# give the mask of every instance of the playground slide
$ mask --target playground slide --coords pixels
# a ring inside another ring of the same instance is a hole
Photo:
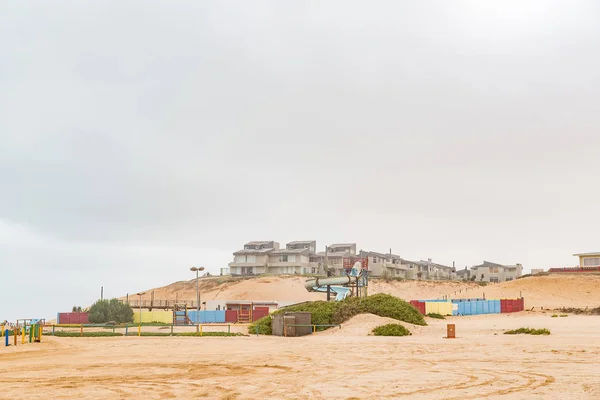
[[[335,301],[340,301],[346,298],[350,293],[350,288],[342,286],[345,285],[356,284],[361,274],[360,263],[357,263],[354,268],[352,268],[350,275],[333,277],[318,278],[307,280],[305,283],[305,288],[309,291],[327,292],[327,287],[329,284],[331,292],[336,294]]]

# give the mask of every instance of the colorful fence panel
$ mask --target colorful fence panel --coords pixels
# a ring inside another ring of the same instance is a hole
[[[525,299],[522,298],[518,299],[502,299],[500,300],[501,304],[501,312],[504,313],[509,313],[523,311],[524,309],[524,300]]]
[[[193,310],[194,311],[188,311],[188,316],[192,323],[225,323],[226,319],[225,310],[213,310],[209,311],[207,310],[203,310],[199,311],[199,316],[197,311]]]
[[[89,324],[89,313],[69,312],[67,313],[57,313],[57,324]]]
[[[425,315],[426,314],[425,303],[421,301],[415,300],[411,300],[410,303],[412,305],[423,315]]]
[[[225,322],[230,323],[236,323],[238,319],[238,311],[236,310],[226,310],[225,313]]]
[[[437,313],[437,314],[446,315],[452,315],[452,303],[448,301],[444,302],[425,302],[425,308],[426,314]]]
[[[160,323],[173,324],[173,311],[141,311],[141,323],[149,323],[156,322]],[[134,323],[140,323],[140,312],[134,312]]]

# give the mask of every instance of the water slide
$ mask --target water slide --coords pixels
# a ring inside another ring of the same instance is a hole
[[[333,277],[329,277],[310,279],[305,282],[305,287],[308,291],[327,292],[327,286],[330,285],[330,291],[336,295],[335,300],[338,301],[344,300],[351,292],[351,288],[347,287],[349,285],[357,285],[362,286],[366,283],[361,272],[361,266],[360,262],[356,262],[349,275]]]

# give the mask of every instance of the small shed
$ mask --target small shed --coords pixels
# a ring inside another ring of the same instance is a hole
[[[296,337],[308,335],[312,333],[312,328],[311,324],[312,316],[311,312],[284,312],[286,313],[274,314],[272,322],[272,334],[276,336]]]

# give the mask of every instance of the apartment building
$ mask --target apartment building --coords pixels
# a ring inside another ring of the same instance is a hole
[[[234,261],[229,264],[229,271],[231,275],[285,274],[312,274],[321,273],[319,262],[311,262],[311,257],[316,249],[316,241],[301,241],[291,242],[287,244],[285,249],[280,249],[279,243],[274,241],[255,241],[244,244],[244,249],[234,252]]]
[[[405,275],[407,279],[434,280],[453,280],[457,278],[456,271],[454,267],[447,266],[435,263],[430,258],[426,261],[423,260],[419,261],[402,260],[402,264],[405,269]]]
[[[355,243],[342,243],[338,244],[333,244],[326,247],[326,251],[319,252],[312,257],[313,261],[321,265],[322,271],[325,272],[326,264],[326,258],[327,260],[327,265],[332,269],[334,275],[345,275],[344,264],[344,259],[355,258],[357,256]]]
[[[574,256],[579,257],[579,262],[580,268],[589,267],[600,267],[600,252],[595,252],[591,253],[586,253],[574,254]]]
[[[391,277],[406,278],[407,266],[402,264],[403,259],[399,256],[391,253],[381,253],[370,251],[365,251],[361,250],[359,253],[359,258],[364,258],[368,259],[368,263],[369,275],[377,277],[384,276]]]
[[[322,268],[318,261],[310,261],[315,255],[316,245],[316,241],[295,241],[287,244],[285,249],[281,250],[277,250],[269,254],[268,274],[313,274],[322,273]]]
[[[475,281],[496,282],[494,283],[514,280],[523,275],[522,274],[523,268],[521,264],[509,265],[505,265],[484,261],[483,264],[471,267],[471,276],[475,276]]]

